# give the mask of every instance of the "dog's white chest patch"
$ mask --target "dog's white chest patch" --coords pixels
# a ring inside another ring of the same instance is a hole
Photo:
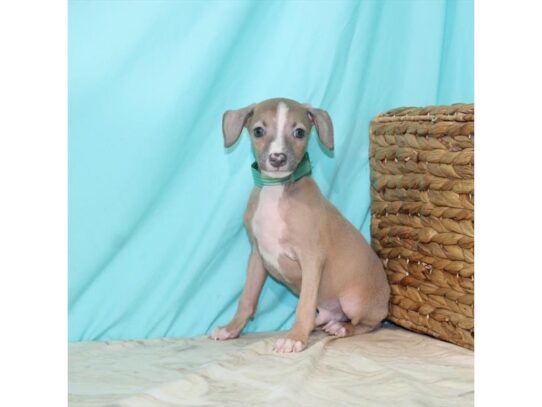
[[[254,213],[251,225],[253,234],[256,239],[259,251],[265,263],[269,264],[278,272],[282,274],[279,266],[278,259],[281,254],[285,254],[286,249],[281,243],[286,228],[286,224],[280,215],[279,208],[279,204],[284,188],[283,186],[262,187],[259,197],[258,205]]]

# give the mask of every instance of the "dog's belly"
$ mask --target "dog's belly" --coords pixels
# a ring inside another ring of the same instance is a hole
[[[343,322],[348,320],[348,319],[341,307],[340,301],[337,297],[337,299],[329,299],[325,300],[319,299],[317,306],[318,312],[318,316],[316,320],[316,325],[321,325],[326,323],[330,321],[339,321]]]
[[[261,190],[257,207],[254,213],[251,225],[253,234],[256,241],[257,247],[266,268],[274,277],[286,283],[292,283],[292,279],[289,272],[292,267],[284,267],[284,258],[293,259],[293,255],[292,251],[285,242],[284,238],[287,225],[280,215],[279,205],[283,190],[283,186],[276,186],[272,187],[265,187]]]

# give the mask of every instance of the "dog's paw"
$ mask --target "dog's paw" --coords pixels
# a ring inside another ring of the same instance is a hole
[[[349,327],[347,323],[345,323],[337,321],[330,321],[325,325],[323,326],[323,330],[329,334],[334,336],[341,337],[349,336],[351,333],[349,329]]]
[[[210,339],[217,340],[225,340],[237,338],[239,335],[239,331],[235,330],[232,329],[226,326],[227,327],[219,327],[214,330],[209,336]]]
[[[301,338],[297,338],[293,336],[288,335],[288,336],[278,339],[275,343],[273,347],[273,351],[280,353],[285,353],[300,352],[305,349],[306,345],[306,340],[302,340]]]

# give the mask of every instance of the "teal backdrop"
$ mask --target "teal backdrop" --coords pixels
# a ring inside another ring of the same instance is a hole
[[[69,341],[201,335],[232,318],[244,282],[250,243],[241,223],[252,182],[250,167],[253,158],[246,133],[231,152],[223,148],[221,122],[223,111],[274,97],[287,97],[328,110],[333,120],[336,133],[334,156],[325,155],[313,134],[309,149],[314,168],[313,175],[323,192],[364,235],[369,238],[370,187],[368,158],[368,128],[371,117],[396,106],[473,102],[473,1],[403,1],[70,1],[68,21],[69,105]],[[297,298],[280,285],[268,278],[256,316],[245,331],[285,330],[292,324]]]

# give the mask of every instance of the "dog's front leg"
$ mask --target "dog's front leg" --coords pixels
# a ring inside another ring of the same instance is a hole
[[[300,257],[300,262],[302,273],[302,279],[298,305],[296,311],[296,319],[294,325],[288,334],[284,337],[279,338],[274,345],[273,350],[280,353],[299,352],[303,350],[307,345],[309,336],[314,328],[317,304],[318,291],[323,267],[323,259],[310,256]]]
[[[224,340],[237,338],[248,321],[254,316],[261,291],[267,275],[261,257],[253,242],[252,247],[252,251],[249,259],[247,271],[247,277],[244,289],[240,299],[236,313],[231,322],[225,326],[217,328],[211,333],[209,337],[216,340]]]

